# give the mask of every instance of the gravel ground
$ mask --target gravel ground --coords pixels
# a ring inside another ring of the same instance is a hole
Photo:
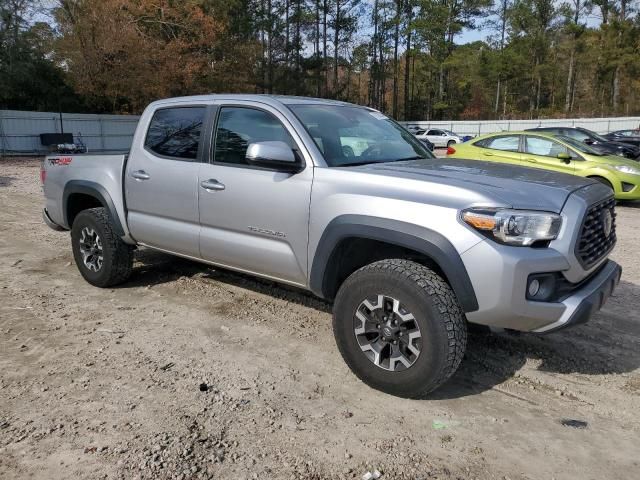
[[[0,160],[0,478],[235,479],[354,479],[379,469],[383,479],[606,479],[636,477],[640,463],[640,267],[637,260],[637,234],[640,230],[640,209],[631,204],[618,208],[619,243],[612,257],[624,266],[623,280],[616,294],[588,325],[543,337],[528,335],[471,335],[468,352],[457,375],[427,401],[403,400],[367,388],[350,373],[337,352],[330,328],[330,306],[300,291],[144,250],[137,251],[133,280],[117,289],[95,289],[82,280],[72,261],[68,234],[50,231],[39,219],[42,200],[36,160]]]

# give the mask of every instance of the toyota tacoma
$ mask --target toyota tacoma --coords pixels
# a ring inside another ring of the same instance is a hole
[[[611,189],[594,180],[526,167],[460,159],[437,159],[412,134],[376,110],[341,102],[297,97],[249,95],[208,95],[161,100],[148,106],[141,117],[128,155],[51,155],[44,160],[41,172],[45,196],[44,221],[54,230],[69,230],[74,259],[82,276],[95,287],[110,287],[126,281],[131,274],[135,248],[141,246],[299,287],[333,303],[333,327],[338,349],[353,372],[369,386],[402,397],[420,398],[444,383],[458,368],[466,348],[468,323],[526,332],[547,333],[584,322],[603,305],[619,281],[622,268],[607,257],[616,243],[614,200]]]

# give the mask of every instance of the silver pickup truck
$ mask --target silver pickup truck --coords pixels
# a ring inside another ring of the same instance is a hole
[[[46,201],[44,221],[56,230],[70,230],[73,254],[81,275],[92,285],[106,288],[126,281],[131,273],[135,247],[142,246],[299,287],[333,303],[333,327],[339,351],[355,374],[370,386],[399,396],[422,397],[446,381],[457,370],[466,348],[468,323],[543,334],[587,321],[603,304],[620,280],[621,268],[607,257],[616,243],[614,202],[611,190],[597,182],[543,170],[474,161],[437,159],[406,130],[376,110],[340,102],[296,97],[244,95],[209,95],[162,100],[151,104],[142,114],[129,155],[58,155],[45,158],[42,173]]]

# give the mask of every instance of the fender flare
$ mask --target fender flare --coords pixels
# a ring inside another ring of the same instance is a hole
[[[329,263],[336,246],[346,238],[362,238],[380,241],[419,252],[428,257],[437,264],[446,277],[465,312],[472,312],[479,308],[474,289],[461,257],[453,245],[442,234],[430,229],[399,221],[363,215],[344,215],[335,218],[328,224],[321,237],[315,252],[310,273],[310,288],[314,294],[326,299],[328,288],[327,281],[332,267]]]
[[[77,193],[88,195],[94,197],[101,203],[103,207],[107,209],[114,223],[114,229],[117,235],[123,237],[125,233],[113,201],[106,189],[98,183],[84,180],[70,180],[65,184],[63,196],[63,210],[64,220],[70,229],[72,225],[68,216],[68,200],[71,195]]]

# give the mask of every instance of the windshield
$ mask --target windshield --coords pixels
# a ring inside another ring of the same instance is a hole
[[[590,131],[587,131],[589,136],[593,139],[599,142],[608,142],[609,140],[598,134],[594,132],[589,130]]]
[[[406,160],[435,158],[423,143],[398,124],[379,112],[361,107],[330,105],[291,105],[290,108],[303,124],[324,156],[327,165],[331,167],[341,167]]]
[[[584,143],[569,137],[560,135],[556,137],[580,152],[585,153],[592,155],[599,156],[603,156],[603,154],[597,150]]]

